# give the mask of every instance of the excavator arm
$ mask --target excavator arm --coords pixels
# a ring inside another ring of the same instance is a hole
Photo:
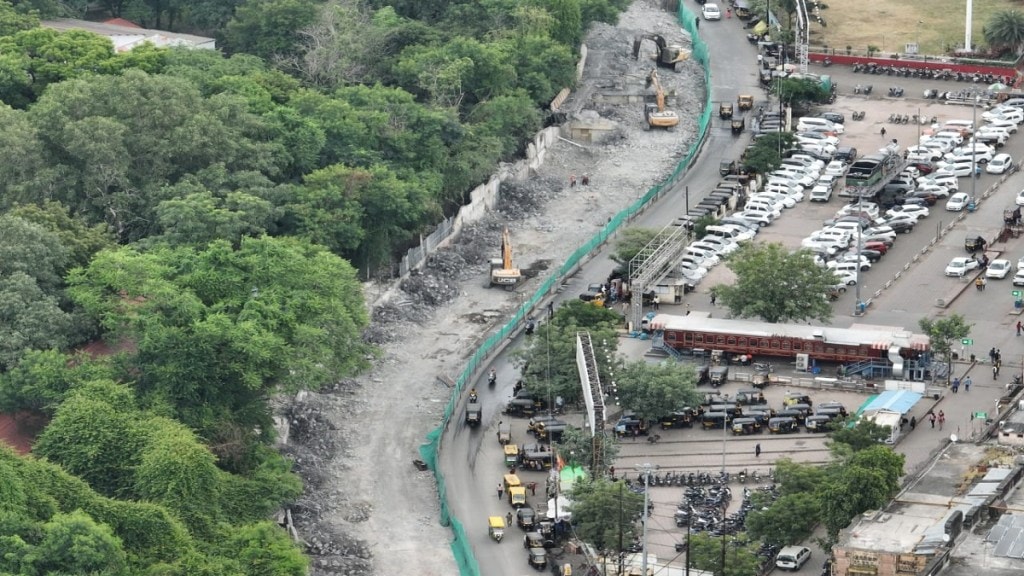
[[[502,257],[502,262],[503,270],[507,271],[512,269],[512,252],[509,232],[506,226],[502,235],[502,243],[501,247]]]

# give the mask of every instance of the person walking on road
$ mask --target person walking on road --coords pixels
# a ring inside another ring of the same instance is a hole
[[[1021,321],[1016,322],[1016,337],[1020,337],[1022,332],[1022,328],[1024,328],[1024,323],[1023,325]]]
[[[951,386],[952,393],[956,394],[958,392],[960,384],[960,379],[957,377],[953,379]]]
[[[998,362],[993,364],[992,368],[993,380],[995,380],[998,378],[1000,367]]]
[[[942,431],[945,420],[945,417],[944,412],[940,410],[937,418],[939,426],[939,430]]]
[[[910,427],[912,431],[916,428],[917,420],[916,421],[916,416],[912,416],[909,423]]]
[[[500,482],[497,486],[497,497],[500,501],[502,499],[504,491],[504,487]]]
[[[513,516],[511,512],[507,512],[506,518],[507,526],[512,526],[512,522]]]
[[[884,126],[883,126],[880,131],[881,136],[884,140],[886,135],[886,130]]]
[[[934,429],[935,427],[936,422],[937,418],[935,414],[933,412],[929,412],[928,417],[930,424],[931,428]]]
[[[761,453],[761,447],[760,443],[757,443],[755,446],[755,457],[759,457]]]
[[[995,363],[996,357],[996,350],[993,346],[993,348],[991,348],[988,354],[989,358],[992,363]]]
[[[972,383],[972,379],[968,376],[962,381],[965,391],[965,393],[970,391],[970,387]]]

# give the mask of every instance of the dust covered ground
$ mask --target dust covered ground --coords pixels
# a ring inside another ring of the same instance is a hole
[[[451,532],[439,524],[440,512],[432,473],[417,471],[412,464],[427,433],[438,426],[453,383],[471,352],[497,327],[510,318],[522,295],[486,288],[489,258],[497,257],[502,228],[509,226],[516,264],[529,278],[519,290],[529,295],[548,271],[591,238],[611,217],[669,174],[695,137],[697,104],[703,92],[703,74],[696,62],[687,62],[683,72],[658,71],[667,92],[676,94],[668,103],[683,119],[674,131],[644,131],[641,104],[615,105],[594,101],[604,91],[644,94],[644,79],[654,65],[647,57],[654,45],[646,42],[639,62],[632,58],[632,40],[639,33],[660,33],[671,43],[690,44],[671,14],[659,11],[657,1],[637,0],[616,26],[595,25],[585,40],[590,50],[583,81],[563,108],[582,115],[598,114],[618,125],[604,141],[581,145],[560,142],[548,154],[545,164],[531,180],[504,186],[497,211],[466,229],[450,247],[431,256],[424,269],[396,286],[367,285],[366,296],[373,305],[372,324],[364,336],[381,347],[381,355],[368,374],[318,393],[303,393],[280,410],[292,428],[287,448],[308,486],[305,495],[290,511],[301,536],[308,542],[313,574],[374,575],[389,576],[411,572],[424,576],[457,574],[450,547]],[[589,175],[590,186],[569,187],[569,174]]]

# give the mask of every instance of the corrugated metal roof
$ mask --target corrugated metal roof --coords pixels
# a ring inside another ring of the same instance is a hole
[[[868,406],[864,408],[864,412],[868,414],[875,411],[889,411],[904,414],[910,411],[917,402],[922,398],[922,394],[906,390],[890,390],[879,394]]]

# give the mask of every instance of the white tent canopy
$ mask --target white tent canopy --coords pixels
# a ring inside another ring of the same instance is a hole
[[[553,519],[560,518],[564,520],[571,520],[571,507],[573,503],[571,500],[563,496],[556,498],[548,499],[546,517],[549,519]],[[556,501],[557,503],[557,511],[556,508]]]

